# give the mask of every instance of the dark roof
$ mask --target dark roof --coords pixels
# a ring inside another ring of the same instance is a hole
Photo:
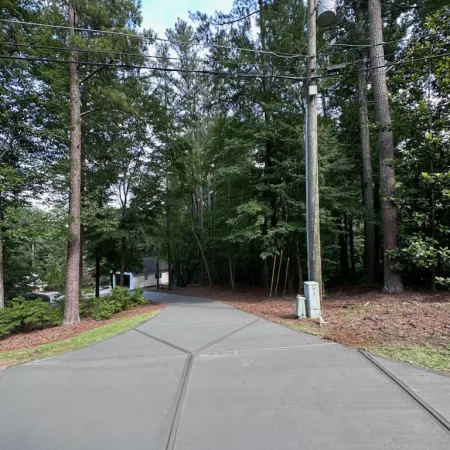
[[[145,273],[153,273],[157,271],[157,257],[144,257],[143,260],[143,270],[141,270]],[[159,259],[159,270],[161,271],[168,270],[168,266],[167,262],[161,259]]]

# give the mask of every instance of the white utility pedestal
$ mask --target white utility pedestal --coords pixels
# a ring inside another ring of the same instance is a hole
[[[304,282],[304,288],[306,300],[306,311],[307,317],[312,318],[317,318],[321,316],[321,312],[320,293],[319,286],[317,282]]]
[[[297,295],[296,300],[296,314],[297,318],[302,318],[306,317],[306,312],[305,297],[303,297],[299,295]]]

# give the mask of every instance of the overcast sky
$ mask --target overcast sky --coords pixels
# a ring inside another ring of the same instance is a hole
[[[228,13],[231,9],[234,0],[142,0],[143,28],[150,28],[157,32],[161,37],[164,36],[165,30],[173,26],[177,18],[188,19],[188,11],[194,12],[199,11],[210,14],[217,10]]]

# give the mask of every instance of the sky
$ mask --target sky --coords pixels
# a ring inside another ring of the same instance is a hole
[[[234,0],[142,0],[143,28],[150,28],[157,32],[160,37],[163,37],[166,29],[172,27],[176,21],[178,17],[188,20],[189,16],[188,11],[194,12],[199,11],[210,14],[217,10],[228,13],[231,9]]]

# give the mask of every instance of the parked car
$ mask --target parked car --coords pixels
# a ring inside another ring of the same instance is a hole
[[[27,300],[41,300],[47,302],[51,302],[51,298],[49,295],[38,293],[36,293],[32,292],[34,293],[29,293],[25,295],[24,294],[24,299]]]

